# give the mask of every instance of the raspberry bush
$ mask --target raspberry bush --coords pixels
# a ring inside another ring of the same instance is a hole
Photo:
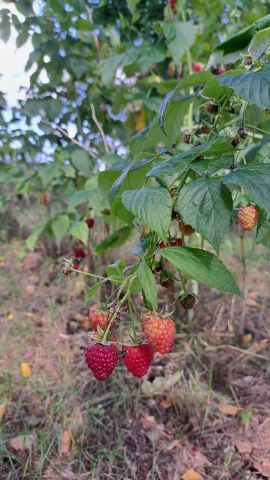
[[[111,289],[100,304],[90,309],[89,316],[94,333],[85,351],[85,361],[98,380],[106,380],[121,360],[132,374],[139,378],[147,372],[154,353],[169,354],[176,332],[174,312],[180,306],[188,311],[195,307],[199,283],[236,295],[243,295],[236,279],[220,258],[222,244],[231,227],[239,229],[239,235],[251,230],[256,242],[269,245],[270,185],[270,151],[269,130],[270,92],[270,14],[258,4],[254,5],[254,18],[247,17],[247,8],[239,8],[238,13],[241,25],[233,23],[235,2],[216,2],[216,9],[210,19],[206,9],[194,2],[173,1],[143,2],[72,2],[69,9],[52,0],[45,2],[37,14],[31,2],[22,0],[15,5],[23,20],[5,9],[1,11],[2,23],[9,26],[1,36],[8,37],[10,24],[16,25],[18,48],[31,36],[34,47],[26,68],[36,67],[26,99],[13,109],[11,121],[0,120],[3,170],[2,183],[11,185],[1,197],[3,205],[8,205],[15,195],[38,198],[46,212],[46,219],[35,228],[25,244],[31,250],[42,235],[54,236],[59,250],[63,240],[72,238],[77,242],[62,269],[66,276],[76,272],[89,276],[92,282],[85,298],[86,306],[103,285],[110,283]],[[124,244],[128,239],[138,260],[131,264],[121,259],[107,265],[106,272],[95,271],[96,258]],[[170,311],[165,311],[158,298],[158,285],[176,293]],[[29,129],[19,132],[14,128],[19,114]],[[92,261],[90,273],[81,268],[86,256]],[[39,75],[44,69],[51,82],[47,85],[41,82]],[[39,132],[34,129],[33,119],[38,122]],[[14,139],[21,142],[19,148],[14,148]],[[124,12],[119,21],[118,11]],[[76,134],[68,133],[71,126]]]

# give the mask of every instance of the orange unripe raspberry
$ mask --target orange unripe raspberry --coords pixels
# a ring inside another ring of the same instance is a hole
[[[163,318],[153,312],[148,312],[141,317],[143,322],[142,327],[143,331],[148,341],[153,347],[157,351],[162,354],[168,353],[172,348],[175,335],[175,325],[173,321],[170,317]]]
[[[241,226],[245,231],[249,231],[253,229],[257,224],[258,220],[258,216],[259,216],[257,207],[254,205],[249,205],[249,206],[241,208],[238,213],[238,219],[239,223]]]
[[[103,331],[105,329],[107,324],[108,318],[106,314],[100,310],[94,305],[89,311],[89,314],[88,314],[91,326],[94,330],[97,330],[98,325]]]

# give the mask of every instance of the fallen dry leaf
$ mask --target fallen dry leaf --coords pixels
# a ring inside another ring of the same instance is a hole
[[[21,375],[26,378],[28,378],[32,376],[32,374],[29,364],[25,362],[22,362],[20,365]]]
[[[241,453],[245,453],[249,454],[251,453],[253,448],[252,445],[249,441],[245,441],[237,440],[236,443],[236,447],[240,454]]]
[[[35,286],[33,285],[27,285],[25,288],[26,292],[29,294],[33,294],[35,291]]]
[[[74,440],[72,434],[70,430],[65,430],[67,431],[62,432],[61,436],[61,440],[60,449],[61,455],[69,453],[70,449],[71,449],[73,444],[74,444]]]
[[[250,298],[246,300],[246,305],[250,307],[259,308],[260,308],[260,307],[259,303],[255,300],[251,298]]]
[[[203,478],[200,474],[195,471],[191,469],[189,469],[181,476],[181,480],[203,480]]]
[[[7,319],[8,321],[12,321],[14,317],[13,316],[13,312],[12,314],[11,312],[7,314]]]
[[[241,410],[241,408],[233,405],[221,404],[220,404],[218,408],[221,413],[225,415],[232,416],[236,416]]]
[[[23,316],[29,319],[33,319],[35,316],[35,314],[31,312],[26,311],[22,313],[25,315]]]
[[[34,447],[36,443],[37,438],[35,433],[27,435],[20,435],[9,440],[9,447],[16,451],[22,451],[20,450],[30,449]]]

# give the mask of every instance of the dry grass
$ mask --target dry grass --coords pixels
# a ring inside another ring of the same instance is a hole
[[[244,434],[250,443],[249,428],[258,442],[260,427],[270,413],[269,363],[264,358],[269,358],[269,275],[261,256],[252,255],[249,262],[250,275],[245,285],[249,304],[244,307],[242,302],[203,288],[192,323],[183,315],[178,320],[180,333],[173,353],[163,357],[157,356],[147,379],[142,382],[128,376],[121,365],[116,372],[105,384],[93,380],[83,361],[82,348],[87,340],[87,322],[80,293],[84,287],[81,279],[74,277],[68,279],[58,274],[58,266],[47,260],[41,260],[34,269],[29,268],[29,262],[18,261],[20,242],[1,246],[1,270],[0,291],[2,299],[0,314],[1,341],[0,374],[0,404],[6,406],[2,421],[0,479],[97,480],[179,480],[186,469],[191,468],[201,473],[204,479],[245,479],[266,478],[263,448],[257,451],[258,465],[238,445]],[[10,445],[11,438],[22,435],[35,435],[31,448],[15,451]],[[23,378],[20,369],[20,362],[28,362],[32,371],[31,378]],[[63,432],[70,432],[71,438],[67,453],[63,453]],[[233,415],[225,414],[223,405],[232,405],[239,408]],[[238,258],[230,256],[231,267],[237,269]],[[243,332],[239,332],[239,322],[243,327]],[[252,418],[247,420],[249,410]]]

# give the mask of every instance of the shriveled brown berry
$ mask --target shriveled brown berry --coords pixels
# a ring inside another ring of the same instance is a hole
[[[210,131],[210,126],[208,125],[209,124],[203,123],[200,128],[200,133],[203,134],[208,134]]]
[[[209,114],[215,115],[217,114],[219,109],[217,105],[213,102],[212,101],[208,101],[205,106],[205,108],[206,112],[211,113]]]
[[[247,65],[252,65],[253,63],[253,58],[250,56],[249,56],[245,58],[244,61],[244,65],[249,66]]]
[[[194,295],[190,294],[188,294],[188,295],[180,299],[180,303],[182,307],[186,310],[192,309],[196,303],[196,299]]]
[[[164,288],[168,288],[168,289],[173,287],[174,285],[174,281],[173,279],[168,277],[165,275],[163,276],[161,276],[160,281],[160,285],[164,287]]]
[[[240,140],[239,136],[237,136],[232,140],[231,144],[233,147],[237,147],[239,145],[240,141]]]
[[[182,220],[179,223],[179,228],[182,233],[186,236],[191,236],[195,231],[190,225],[186,225]]]
[[[170,195],[172,198],[176,196],[177,196],[178,190],[176,187],[174,187],[169,190]]]
[[[173,210],[172,213],[171,218],[172,220],[176,220],[178,221],[180,220],[180,216],[179,213]]]
[[[188,133],[184,133],[183,136],[183,142],[187,144],[191,143],[191,134]]]
[[[258,221],[258,216],[259,216],[257,207],[254,205],[249,205],[249,206],[241,208],[238,213],[238,219],[239,223],[241,226],[245,231],[249,231],[253,229],[257,225]]]
[[[238,129],[238,133],[239,137],[243,139],[247,138],[248,134],[247,129],[244,127],[239,127]]]

